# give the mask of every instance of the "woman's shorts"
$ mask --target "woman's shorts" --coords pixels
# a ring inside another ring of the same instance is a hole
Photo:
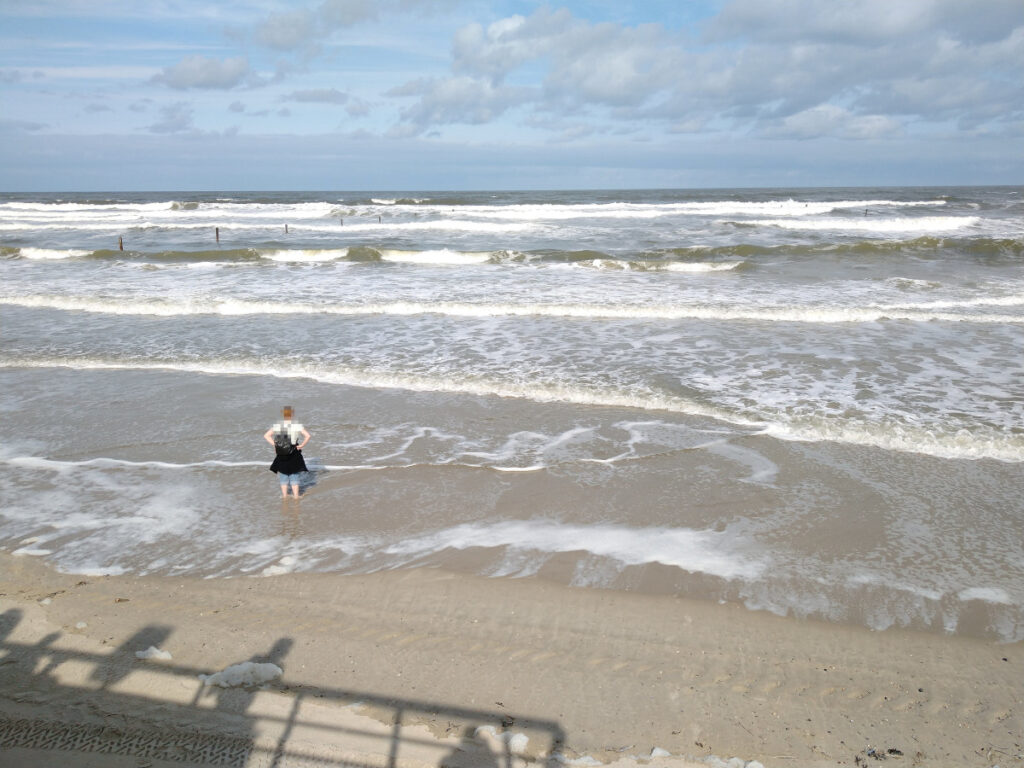
[[[282,473],[278,475],[280,483],[282,487],[287,487],[289,484],[294,487],[299,487],[300,485],[301,472],[289,475]]]

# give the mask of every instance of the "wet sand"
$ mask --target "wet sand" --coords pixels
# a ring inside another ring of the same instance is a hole
[[[200,765],[219,749],[225,765],[505,766],[594,760],[615,765],[643,764],[672,766],[716,757],[797,767],[874,764],[877,756],[895,766],[1024,766],[1024,645],[898,630],[882,631],[793,619],[677,597],[569,587],[536,579],[487,579],[433,569],[391,571],[368,575],[294,574],[263,578],[207,579],[63,575],[38,560],[0,554],[0,744],[5,765],[37,765],[43,754],[69,765]],[[284,673],[262,687],[206,688],[197,677],[246,661],[277,664]],[[170,660],[136,658],[151,646],[172,654]]]

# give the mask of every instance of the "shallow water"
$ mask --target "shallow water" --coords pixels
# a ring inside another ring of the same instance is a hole
[[[77,571],[234,575],[307,570],[363,571],[427,564],[501,576],[538,576],[572,583],[737,600],[756,608],[882,627],[904,625],[1016,639],[1024,638],[1024,542],[1021,537],[1024,447],[1024,208],[1015,189],[888,189],[698,192],[395,194],[146,195],[0,198],[0,373],[5,434],[0,546]],[[306,461],[317,468],[300,509],[282,507],[262,435],[287,401],[313,434]]]

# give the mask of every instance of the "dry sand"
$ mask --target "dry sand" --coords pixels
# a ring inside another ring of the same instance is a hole
[[[297,575],[222,580],[72,576],[55,573],[38,560],[0,554],[0,766],[129,766],[136,768],[190,765],[275,766],[498,766],[588,764],[682,766],[714,756],[779,766],[889,765],[896,766],[1024,766],[1024,645],[899,631],[882,632],[775,617],[737,607],[659,596],[565,587],[537,580],[491,580],[434,570],[386,572],[367,576]],[[284,674],[262,687],[205,687],[197,677],[246,661],[276,663]],[[136,658],[151,645],[171,654],[170,660]],[[655,748],[672,754],[649,759]]]

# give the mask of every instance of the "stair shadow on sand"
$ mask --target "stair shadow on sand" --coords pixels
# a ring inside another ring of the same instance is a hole
[[[224,766],[228,768],[401,768],[406,765],[433,765],[444,768],[512,768],[561,765],[565,735],[558,722],[425,700],[375,695],[371,692],[288,683],[287,673],[265,684],[222,688],[205,684],[199,677],[219,671],[138,658],[135,653],[170,636],[171,626],[145,626],[108,654],[81,651],[59,632],[32,639],[17,631],[24,615],[14,608],[0,614],[0,763],[8,768],[49,764],[59,757],[69,765],[98,765],[106,754],[110,765],[185,766]],[[281,637],[266,654],[251,657],[248,662],[284,666],[293,641]]]

